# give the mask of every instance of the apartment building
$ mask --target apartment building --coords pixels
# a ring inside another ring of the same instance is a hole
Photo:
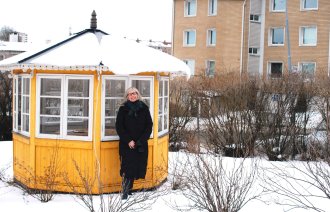
[[[330,0],[324,0],[279,0],[173,0],[173,39],[172,54],[186,62],[190,67],[193,75],[206,75],[211,77],[222,72],[232,72],[247,73],[252,76],[256,76],[264,78],[278,78],[290,72],[299,73],[312,77],[318,74],[329,74],[330,70],[329,66],[330,60]]]

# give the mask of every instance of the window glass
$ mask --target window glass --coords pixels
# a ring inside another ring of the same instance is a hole
[[[208,31],[208,42],[207,40],[208,45],[215,45],[216,43],[216,31],[215,29],[211,29],[209,30]]]
[[[270,76],[273,78],[278,78],[282,77],[282,68],[283,64],[281,63],[273,62],[275,63],[270,63]]]
[[[169,104],[168,100],[169,96],[168,97],[169,83],[168,78],[162,78],[159,82],[159,99],[158,97],[159,102],[158,115],[158,131],[160,135],[164,133],[168,132],[168,104]]]
[[[23,75],[19,75],[14,77],[13,100],[14,101],[13,106],[13,130],[20,133],[27,135],[29,134],[30,108],[30,80],[29,76]]]
[[[70,75],[52,76],[42,76],[38,76],[38,83],[40,83],[39,110],[39,136],[54,138],[89,140],[91,139],[91,118],[92,114],[91,112],[93,103],[91,89],[92,77],[83,77]]]
[[[185,31],[184,36],[185,36],[184,41],[184,45],[191,45],[191,46],[195,45],[196,39],[196,35],[194,30],[189,30],[191,31]]]
[[[272,44],[284,44],[284,29],[282,28],[275,28],[271,29]]]
[[[214,76],[215,72],[215,61],[211,60],[209,60],[208,62],[207,60],[206,74],[207,76],[212,77]]]
[[[184,1],[185,3],[185,16],[195,16],[196,14],[196,8],[197,10],[196,4],[196,0],[188,0]]]
[[[306,9],[317,9],[318,7],[318,0],[302,0],[303,8]]]
[[[40,118],[40,133],[45,134],[49,134],[60,135],[60,128],[61,106],[61,95],[62,81],[61,79],[45,78],[41,78],[40,81]]]
[[[148,106],[149,108],[150,106],[151,89],[151,81],[149,80],[132,80],[132,86],[138,89],[143,99]]]
[[[303,62],[305,63],[301,63],[300,66],[301,73],[306,77],[309,78],[314,76],[316,65],[316,63],[309,63]]]
[[[305,45],[316,45],[317,36],[317,32],[316,27],[303,27],[301,28],[302,38],[302,44]]]
[[[212,15],[216,15],[217,11],[217,0],[209,0],[209,4],[208,9],[209,7],[209,13],[207,14]]]
[[[275,11],[285,11],[286,4],[286,0],[272,0],[272,10]]]
[[[189,66],[190,70],[190,73],[192,76],[195,75],[195,61],[193,60],[182,60]]]
[[[125,94],[125,82],[126,84],[125,80],[107,80],[105,81],[106,97],[118,97],[123,98]]]
[[[152,91],[153,87],[152,86],[152,81],[146,77],[127,77],[123,76],[119,77],[111,76],[105,76],[103,79],[104,89],[103,94],[104,98],[103,103],[103,110],[102,131],[102,140],[118,140],[118,136],[115,127],[116,117],[119,109],[121,105],[126,99],[124,96],[127,88],[130,87],[136,87],[139,91],[141,95],[144,102],[150,107],[151,103]]]

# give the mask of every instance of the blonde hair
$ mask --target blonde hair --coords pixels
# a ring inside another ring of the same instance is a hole
[[[139,99],[141,102],[142,98],[142,97],[140,93],[137,88],[133,87],[131,87],[127,89],[125,93],[125,96],[124,97],[126,101],[128,98],[128,94],[131,93],[136,92],[138,97],[138,101]]]

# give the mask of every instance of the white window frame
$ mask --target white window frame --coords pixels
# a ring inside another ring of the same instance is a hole
[[[116,141],[120,140],[118,135],[106,136],[105,133],[105,84],[106,80],[125,80],[125,86],[126,86],[125,90],[126,92],[127,88],[132,87],[132,81],[135,80],[145,80],[150,81],[150,97],[146,98],[147,97],[142,97],[143,100],[148,99],[149,99],[150,104],[149,108],[152,119],[153,121],[154,119],[154,77],[152,76],[125,76],[127,75],[119,76],[109,75],[106,75],[102,76],[102,104],[101,108],[102,110],[101,115],[102,113],[101,128],[101,140],[104,141]],[[153,133],[152,132],[150,138],[154,137],[153,136]],[[123,96],[123,102],[126,100]]]
[[[256,47],[249,47],[249,55],[258,56],[260,55],[260,48]]]
[[[317,35],[318,33],[317,26],[300,26],[299,29],[299,46],[317,46]],[[315,28],[315,43],[307,44],[302,43],[304,42],[304,32],[303,30],[307,28]]]
[[[212,29],[208,29],[207,32],[207,46],[213,47],[216,46],[216,42],[217,38],[216,29],[214,28],[210,28]],[[214,43],[212,43],[212,38],[214,38]]]
[[[217,0],[208,0],[208,14],[209,16],[213,16],[217,15]]]
[[[36,113],[36,137],[41,138],[60,139],[69,140],[92,141],[93,127],[93,102],[94,76],[78,75],[57,75],[41,74],[37,74],[37,90]],[[89,100],[88,123],[88,136],[83,136],[67,135],[67,121],[68,117],[67,113],[68,109],[68,80],[76,79],[89,80],[89,95],[88,100]],[[61,92],[60,99],[61,97],[60,116],[60,131],[59,135],[40,133],[40,107],[41,85],[41,78],[50,79],[61,79]]]
[[[196,39],[197,34],[196,36],[196,30],[194,29],[186,29],[188,30],[184,30],[183,35],[183,46],[186,47],[195,47],[197,38]],[[188,37],[188,36],[190,32],[194,32],[195,36],[194,43],[190,44],[189,45],[187,41]]]
[[[206,60],[206,71],[205,75],[209,77],[214,77],[216,73],[215,74],[216,70],[216,66],[215,62],[216,64],[215,60]],[[214,64],[214,70],[212,75],[209,73],[210,71],[209,72],[210,68],[209,69],[210,65],[211,62],[215,63]]]
[[[270,46],[284,46],[285,40],[285,28],[283,27],[272,27],[269,29],[268,44]],[[276,29],[282,29],[283,31],[283,43],[279,44],[277,44],[273,43],[273,31]]]
[[[184,0],[184,17],[192,17],[196,16],[197,12],[197,0]],[[191,3],[195,3],[195,9],[194,13],[191,13],[191,11],[189,11],[189,4],[193,4]]]
[[[269,61],[268,64],[268,78],[271,79],[279,79],[283,77],[283,73],[284,69],[283,70],[284,66],[284,63],[281,61]],[[273,77],[271,71],[271,65],[274,63],[281,63],[282,65],[281,76],[277,77]]]
[[[300,10],[303,11],[318,10],[318,0],[314,0],[316,1],[316,7],[314,8],[306,8],[305,5],[306,0],[301,0],[300,3]]]
[[[286,9],[284,5],[284,9],[280,9],[276,10],[274,7],[274,3],[276,3],[276,1],[281,1],[283,0],[270,0],[270,11],[273,12],[285,12],[286,10]],[[287,0],[285,0],[282,1],[286,1]]]
[[[195,60],[191,59],[184,59],[183,61],[189,66],[190,70],[191,77],[192,76],[196,75],[195,74]]]
[[[22,134],[26,136],[30,136],[31,122],[30,112],[31,108],[31,76],[26,74],[22,75],[14,75],[13,80],[14,78],[13,89],[14,87],[13,96],[14,100],[13,111],[13,119],[14,117],[13,124],[13,131]],[[19,77],[21,80],[21,100],[20,98],[21,106],[21,118],[20,116],[21,124],[20,129],[18,129],[18,100],[19,102],[18,95],[18,83]],[[23,105],[23,100],[24,96],[29,98],[28,105],[29,110],[28,113],[23,113],[23,109],[24,103]],[[23,116],[27,116],[29,117],[29,121],[28,126],[29,131],[24,131],[23,129],[24,127]],[[28,94],[24,94],[24,80],[22,79],[28,79],[29,81],[29,92]]]
[[[298,65],[299,74],[300,72],[302,75],[306,74],[302,72],[303,70],[302,71],[302,66],[305,64],[314,64],[314,71],[313,69],[314,72],[311,78],[313,78],[315,76],[316,68],[316,62],[312,62],[304,61],[303,62],[299,62]]]
[[[250,21],[252,22],[261,23],[261,15],[259,14],[250,14]]]
[[[158,135],[160,136],[165,134],[169,132],[169,77],[161,77],[159,81],[160,82],[168,82],[162,84],[163,86],[162,91],[163,91],[161,96],[160,93],[160,87],[158,94],[159,94],[158,99],[159,104],[161,103],[160,99],[162,99],[162,105],[160,105],[158,106],[163,108],[162,109],[163,113],[158,113],[158,118],[162,120],[162,123],[163,129],[159,131],[159,123],[158,126]],[[165,113],[165,101],[164,101],[167,97],[167,113]],[[167,84],[167,95],[165,95],[165,88]],[[167,128],[164,127],[165,121],[166,123]],[[165,116],[167,117],[165,120]]]

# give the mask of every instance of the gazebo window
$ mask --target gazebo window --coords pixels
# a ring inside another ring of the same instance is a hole
[[[168,132],[169,120],[169,79],[164,77],[159,81],[159,108],[158,117],[159,115],[158,124],[158,131],[160,135],[164,134],[164,133]]]
[[[56,138],[87,140],[91,140],[92,124],[92,111],[93,103],[92,82],[93,77],[86,76],[60,75],[62,76],[50,75],[45,76],[41,75],[37,77],[37,118],[37,133],[39,137]]]
[[[125,92],[128,87],[136,87],[139,91],[142,97],[144,102],[148,105],[152,116],[153,114],[153,98],[152,100],[153,92],[153,77],[126,76],[104,76],[102,83],[102,118],[102,140],[118,140],[119,138],[116,132],[115,125],[116,117],[120,106],[125,100]]]
[[[16,132],[23,133],[21,134],[29,135],[30,123],[30,77],[26,75],[22,75],[20,76],[15,76],[14,79],[14,98],[13,119],[13,130]]]

